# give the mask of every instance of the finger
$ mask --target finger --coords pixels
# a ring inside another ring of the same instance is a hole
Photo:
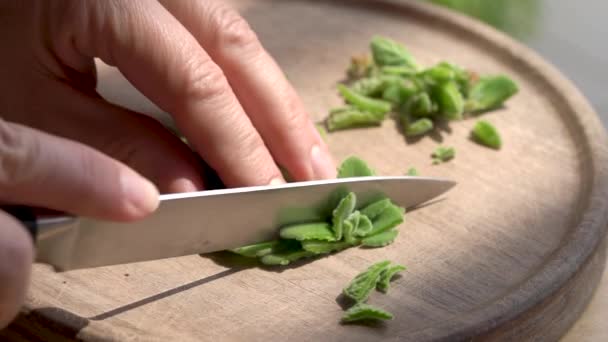
[[[168,12],[159,3],[151,1],[134,1],[108,2],[87,1],[84,6],[88,6],[89,20],[82,20],[82,13],[67,13],[66,22],[71,22],[73,35],[64,39],[73,39],[75,48],[83,55],[101,57],[107,64],[117,66],[131,83],[161,108],[175,117],[176,124],[199,154],[213,167],[228,186],[254,185],[267,184],[274,180],[281,180],[281,174],[266,146],[236,98],[223,73],[186,29]]]
[[[225,73],[237,96],[255,126],[261,134],[276,160],[289,171],[295,180],[304,180],[330,178],[335,177],[336,169],[327,147],[317,132],[295,91],[286,79],[276,63],[263,47],[254,32],[243,18],[228,5],[220,1],[161,0],[162,4],[185,25]]]
[[[25,229],[12,217],[0,210],[0,316],[0,329],[6,327],[17,314],[24,299],[29,281],[29,277],[34,254],[32,241]]]
[[[123,164],[85,145],[6,121],[0,119],[0,201],[7,203],[22,204],[63,211],[78,215],[114,220],[131,220],[143,217],[156,209],[159,200],[157,191],[153,184]]]
[[[111,157],[124,163],[155,184],[161,193],[187,192],[201,190],[203,186],[201,178],[202,170],[196,157],[189,147],[160,123],[152,118],[109,103],[100,98],[84,95],[62,83],[53,80],[50,84],[45,84],[43,99],[51,99],[42,106],[49,115],[43,113],[27,116],[16,116],[15,120],[31,127],[72,140],[78,141],[94,148]],[[48,82],[40,79],[39,83]]]

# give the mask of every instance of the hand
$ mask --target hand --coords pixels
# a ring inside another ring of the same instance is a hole
[[[40,206],[80,215],[112,220],[136,220],[154,211],[158,204],[158,193],[191,191],[204,188],[198,163],[188,148],[177,138],[153,119],[106,102],[96,92],[95,56],[118,68],[135,87],[174,118],[177,126],[193,147],[229,187],[267,184],[283,181],[277,164],[283,166],[296,181],[335,177],[335,167],[327,149],[309,119],[295,92],[245,21],[221,1],[167,0],[116,0],[112,1],[78,0],[51,1],[37,0],[11,0],[0,3],[0,39],[5,47],[0,58],[0,202]],[[5,213],[0,212],[0,327],[5,326],[14,316],[24,298],[33,257],[32,243],[22,227]]]

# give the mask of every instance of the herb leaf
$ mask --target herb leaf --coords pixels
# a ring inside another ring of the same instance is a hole
[[[352,191],[340,201],[338,205],[334,210],[332,214],[332,227],[334,234],[336,240],[341,240],[343,236],[343,226],[344,222],[350,215],[353,211],[356,205],[356,196]]]
[[[364,238],[361,242],[363,246],[372,247],[383,247],[393,243],[398,234],[399,231],[395,229],[396,230],[390,230],[379,233],[374,235],[370,235]]]
[[[377,284],[377,289],[384,293],[387,293],[390,285],[390,282],[393,276],[402,271],[406,269],[406,267],[402,265],[394,265],[387,268],[381,273],[380,278]]]
[[[391,203],[388,207],[383,210],[376,218],[372,220],[373,228],[367,235],[370,236],[386,231],[395,227],[404,222],[404,209]]]
[[[371,40],[370,46],[375,64],[381,67],[384,66],[402,66],[409,67],[416,70],[416,63],[413,57],[405,47],[405,46],[391,39],[380,36],[374,36]]]
[[[349,297],[359,303],[364,302],[368,298],[370,293],[375,287],[381,273],[390,265],[390,261],[386,260],[374,264],[370,266],[364,271],[360,273],[354,278],[351,281],[343,290],[344,295]]]
[[[338,89],[340,93],[344,98],[347,102],[351,104],[361,111],[371,113],[376,115],[378,119],[384,119],[386,113],[387,113],[391,110],[391,106],[390,102],[385,101],[365,96],[358,93],[349,88],[342,84],[338,84]]]
[[[354,235],[358,237],[363,237],[369,234],[373,227],[371,220],[366,216],[365,215],[361,215],[359,221],[359,223],[357,227],[354,232]]]
[[[389,312],[377,307],[368,304],[360,303],[353,306],[346,311],[343,316],[341,320],[342,323],[349,323],[364,320],[389,320],[393,319],[393,315]]]
[[[467,109],[471,111],[483,111],[496,108],[500,106],[509,98],[518,92],[518,87],[511,79],[503,75],[496,76],[484,77],[474,84],[470,92],[467,105]]]
[[[354,156],[350,156],[342,162],[338,170],[337,178],[361,177],[370,176],[374,176],[375,172],[365,162],[359,158]]]
[[[434,151],[432,155],[434,164],[445,162],[451,159],[455,156],[455,149],[452,147],[446,147],[440,146]]]
[[[316,222],[310,223],[297,224],[284,227],[280,230],[280,234],[281,238],[286,239],[292,239],[300,241],[307,240],[317,240],[334,241],[335,239],[334,233],[331,228],[330,224],[325,222]]]
[[[409,176],[418,176],[419,174],[416,168],[412,167],[410,168],[409,168],[406,174]]]
[[[330,253],[334,251],[339,251],[350,247],[358,243],[358,240],[355,240],[351,243],[344,241],[336,241],[332,242],[315,240],[307,240],[302,242],[302,248],[307,251],[317,254],[325,254]]]
[[[256,257],[258,252],[261,250],[271,249],[272,247],[276,246],[278,242],[277,240],[272,240],[274,241],[270,241],[253,244],[232,249],[230,249],[231,252],[247,257]]]
[[[475,141],[483,145],[496,149],[501,149],[501,138],[498,132],[494,126],[488,122],[484,120],[480,120],[476,122],[476,123],[472,131],[472,136]]]
[[[435,90],[434,95],[439,107],[440,112],[447,120],[456,120],[461,119],[464,109],[464,100],[460,92],[456,83],[451,81],[440,84]]]
[[[376,114],[364,111],[351,107],[333,109],[329,116],[326,120],[326,124],[329,131],[334,131],[351,128],[364,127],[377,126],[382,123],[383,119]]]
[[[361,210],[361,214],[367,217],[371,220],[373,220],[385,210],[391,203],[390,199],[386,198],[374,202],[368,205]]]
[[[423,135],[425,134],[433,129],[433,122],[428,118],[421,118],[408,125],[406,120],[404,120],[404,125],[405,135],[410,137]]]

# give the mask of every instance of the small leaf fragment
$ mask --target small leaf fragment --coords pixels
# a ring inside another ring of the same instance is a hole
[[[351,84],[351,89],[355,92],[368,97],[374,97],[382,93],[385,86],[385,80],[380,77],[366,77],[358,80]]]
[[[369,234],[373,227],[371,220],[366,216],[365,215],[361,215],[359,221],[359,223],[357,227],[354,232],[354,235],[358,237],[363,237]]]
[[[353,306],[346,311],[345,312],[341,320],[342,323],[348,323],[360,321],[365,320],[389,320],[393,319],[393,315],[389,312],[377,307],[364,303],[360,303]]]
[[[333,211],[332,216],[332,227],[334,234],[336,240],[341,240],[343,236],[343,226],[344,222],[349,216],[353,211],[356,205],[356,195],[352,192],[350,192],[341,200],[337,206]]]
[[[476,123],[472,131],[473,140],[481,144],[494,149],[501,149],[501,138],[498,132],[494,126],[488,122],[484,120],[480,120],[476,122]]]
[[[497,76],[489,76],[481,78],[478,82],[473,85],[470,91],[467,106],[467,110],[472,111],[483,111],[493,109],[500,106],[509,98],[518,92],[518,86],[509,78],[503,75],[499,75]]]
[[[394,276],[398,273],[406,269],[406,267],[398,264],[399,265],[393,265],[387,268],[381,273],[380,278],[377,284],[377,289],[384,293],[387,293],[390,286],[390,282],[393,277]]]
[[[365,96],[358,93],[349,88],[342,84],[337,85],[339,91],[346,101],[355,107],[359,110],[363,112],[368,112],[377,115],[377,119],[383,119],[387,113],[391,110],[391,106],[390,102],[385,101]]]
[[[419,174],[416,168],[412,167],[410,168],[409,168],[406,174],[409,176],[418,176]]]
[[[376,263],[372,265],[352,279],[350,283],[343,290],[344,295],[345,295],[359,303],[364,302],[369,296],[370,292],[374,289],[382,271],[390,265],[390,261],[385,260]]]
[[[343,237],[344,241],[349,243],[353,243],[356,239],[354,234],[358,227],[361,219],[361,215],[359,211],[355,210],[347,219],[344,223],[343,232]]]
[[[280,253],[275,253],[269,254],[262,256],[260,260],[263,264],[268,265],[279,265],[283,266],[287,265],[292,262],[304,258],[314,256],[316,253],[304,250],[293,251]]]
[[[267,250],[272,248],[277,245],[278,241],[274,240],[275,241],[270,241],[253,244],[239,247],[238,248],[230,249],[231,252],[247,257],[256,257],[258,252],[261,250]]]
[[[300,241],[307,240],[317,240],[334,241],[335,237],[330,224],[325,222],[315,222],[311,223],[306,223],[290,225],[285,227],[280,230],[280,234],[281,238],[286,239],[292,239]]]
[[[337,178],[362,177],[370,176],[374,176],[375,172],[368,166],[366,162],[359,158],[355,156],[350,156],[342,162],[338,170]]]
[[[399,231],[395,229],[394,230],[390,230],[379,233],[374,235],[370,235],[364,238],[361,242],[363,246],[370,247],[383,247],[393,243],[397,236]]]
[[[315,240],[307,240],[302,242],[302,248],[307,251],[317,254],[325,254],[330,253],[336,251],[340,251],[358,244],[358,240],[355,240],[351,243],[344,241],[336,241],[332,242]]]
[[[405,135],[411,137],[423,135],[427,133],[433,129],[433,122],[428,118],[420,118],[410,124],[404,124]]]
[[[374,62],[380,67],[387,66],[400,66],[409,67],[415,70],[416,68],[416,63],[413,57],[405,47],[405,46],[391,39],[380,36],[373,36],[370,45]]]
[[[438,103],[439,111],[442,115],[444,117],[449,120],[456,120],[461,119],[464,109],[464,100],[460,92],[456,83],[451,81],[449,82],[445,82],[436,87],[434,94],[434,100]]]
[[[367,235],[370,236],[389,230],[395,227],[404,222],[404,217],[405,209],[394,204],[390,204],[385,210],[374,219],[372,220],[373,228]]]
[[[438,163],[445,162],[451,159],[455,156],[455,149],[452,147],[448,147],[440,146],[433,152],[432,156],[434,163]]]
[[[344,107],[342,108],[334,109],[327,118],[326,121],[327,129],[331,132],[344,129],[365,127],[378,126],[382,123],[384,117],[380,117],[376,114],[359,110],[359,109],[352,107]]]
[[[379,215],[390,205],[391,205],[391,200],[387,198],[386,198],[374,202],[364,207],[361,211],[362,215],[367,217],[371,220],[373,220]]]

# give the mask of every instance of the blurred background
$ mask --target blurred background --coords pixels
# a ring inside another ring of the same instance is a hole
[[[608,12],[608,1],[603,0],[439,0],[425,0],[449,8],[476,18],[508,34],[533,49],[554,65],[582,91],[592,104],[603,122],[604,127],[608,127],[608,93],[606,89],[608,84],[608,24],[605,17]]]

